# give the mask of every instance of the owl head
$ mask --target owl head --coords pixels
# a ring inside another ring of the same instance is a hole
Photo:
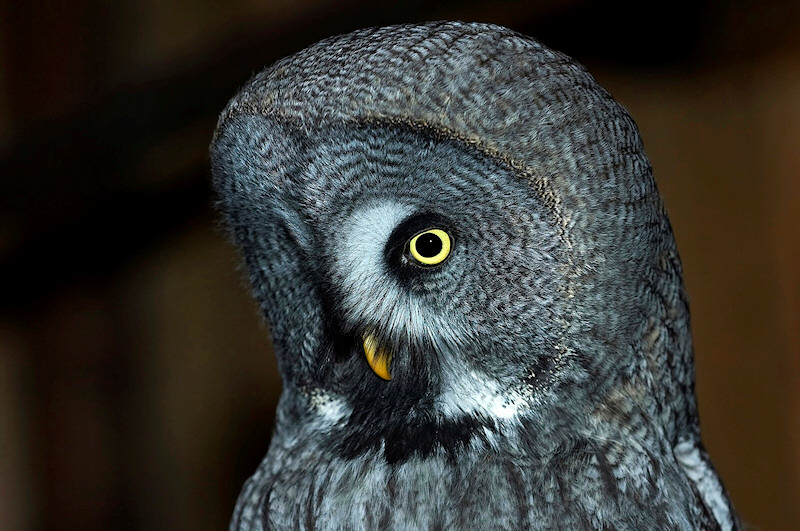
[[[213,180],[221,209],[246,261],[252,287],[269,324],[291,416],[321,426],[347,455],[382,447],[390,461],[481,441],[489,445],[507,429],[522,426],[551,447],[602,422],[629,423],[636,418],[673,440],[696,429],[688,314],[673,237],[637,128],[627,112],[579,64],[527,37],[493,25],[443,22],[365,30],[326,40],[273,65],[250,80],[223,111],[212,145]]]

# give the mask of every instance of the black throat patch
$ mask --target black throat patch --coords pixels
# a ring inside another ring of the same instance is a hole
[[[380,451],[381,447],[385,458],[388,464],[402,463],[414,457],[421,458],[428,457],[435,453],[443,453],[450,459],[455,459],[459,451],[473,443],[477,439],[487,443],[485,428],[492,429],[489,423],[476,417],[468,416],[456,419],[433,418],[429,415],[401,414],[380,416],[366,404],[355,406],[349,421],[336,432],[333,437],[338,452],[345,458],[354,458],[370,451]]]

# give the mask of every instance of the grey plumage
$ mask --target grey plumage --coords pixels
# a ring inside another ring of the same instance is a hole
[[[531,39],[495,25],[443,22],[364,30],[322,41],[258,73],[231,101],[221,116],[212,145],[212,171],[220,206],[245,257],[254,291],[268,320],[284,385],[269,453],[240,495],[231,529],[587,528],[652,529],[733,529],[740,525],[701,442],[695,398],[689,314],[672,232],[634,122],[579,64]],[[443,262],[428,266],[409,255],[410,238],[436,227],[453,239]],[[390,381],[377,376],[364,356],[366,336],[379,343],[378,357],[391,352]]]

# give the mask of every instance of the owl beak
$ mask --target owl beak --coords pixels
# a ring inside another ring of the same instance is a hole
[[[363,337],[363,347],[368,362],[373,371],[381,378],[385,380],[391,380],[391,376],[389,372],[389,367],[392,356],[391,352],[380,345],[373,334],[369,333]]]

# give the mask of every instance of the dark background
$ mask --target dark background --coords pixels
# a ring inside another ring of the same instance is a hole
[[[207,148],[218,113],[237,88],[259,69],[324,37],[366,26],[446,18],[496,22],[536,37],[582,61],[631,112],[639,124],[674,226],[692,302],[700,405],[704,439],[743,519],[755,529],[800,529],[800,41],[800,3],[794,1],[604,2],[586,0],[390,2],[367,0],[240,0],[0,1],[0,529],[224,529],[240,486],[267,450],[278,381],[265,326],[260,322],[231,249],[210,208]]]

